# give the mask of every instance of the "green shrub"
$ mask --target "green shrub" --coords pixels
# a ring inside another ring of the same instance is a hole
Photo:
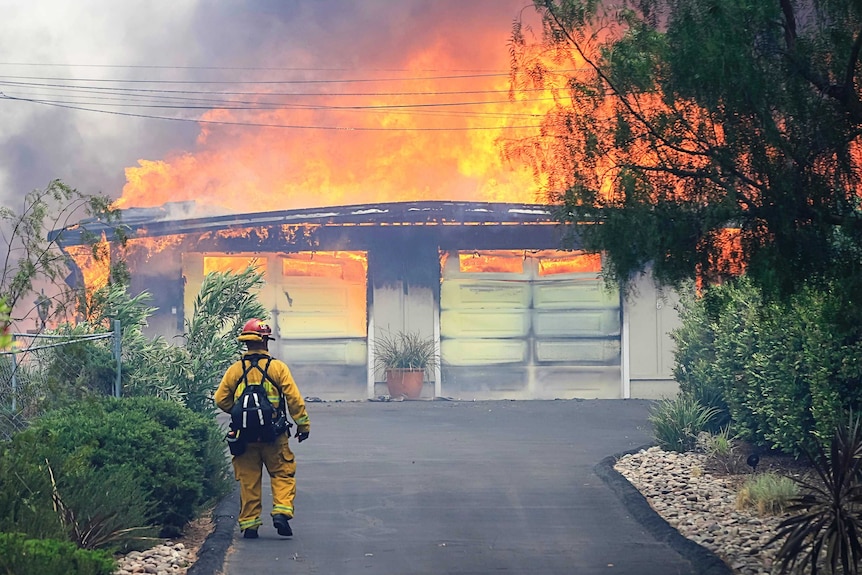
[[[748,479],[743,485],[737,495],[737,509],[755,508],[760,515],[777,514],[783,513],[798,494],[799,490],[797,485],[791,478],[771,473],[763,473]]]
[[[677,350],[674,374],[680,384],[681,392],[720,410],[726,408],[740,439],[795,455],[813,447],[817,437],[829,437],[835,424],[835,414],[862,407],[862,323],[848,316],[845,292],[830,285],[806,288],[785,302],[767,301],[744,277],[735,281],[709,288],[701,299],[689,295],[681,299],[682,326],[674,332]],[[720,415],[714,424],[723,425]]]
[[[141,546],[143,539],[148,539],[156,532],[150,528],[153,504],[141,484],[138,470],[129,465],[123,465],[95,468],[90,465],[87,458],[58,451],[32,433],[22,433],[0,450],[0,531],[20,531],[33,538],[48,538],[68,540],[83,548],[129,549]]]
[[[709,302],[696,296],[692,284],[680,289],[680,326],[669,334],[675,343],[674,367],[673,371],[674,379],[678,382],[681,393],[692,398],[705,406],[714,408],[718,410],[707,431],[714,433],[728,426],[731,420],[730,412],[724,397],[724,383],[722,375],[715,368],[715,320],[710,314],[710,307],[716,307],[717,302]]]
[[[127,550],[154,539],[157,531],[151,527],[154,503],[145,492],[135,469],[128,465],[120,465],[74,473],[68,472],[52,484],[52,498],[55,510],[70,540],[78,546],[85,549],[109,548]],[[53,478],[53,469],[48,471]]]
[[[113,395],[116,373],[116,362],[112,350],[112,339],[95,340],[74,342],[44,350],[41,354],[39,360],[44,367],[42,376],[49,392],[48,396],[58,407],[93,394],[100,395]],[[59,335],[70,336],[83,336],[92,332],[84,325],[74,327],[63,325],[55,333]]]
[[[729,427],[725,427],[716,433],[706,433],[702,436],[702,446],[705,453],[711,457],[727,457],[733,454],[735,450],[734,438],[731,436]]]
[[[75,480],[86,482],[88,468],[94,473],[124,474],[129,478],[137,478],[141,492],[153,503],[148,517],[161,528],[162,537],[175,537],[203,506],[227,492],[229,485],[222,433],[213,419],[193,412],[176,403],[154,398],[138,398],[124,399],[102,398],[82,402],[48,414],[34,422],[31,428],[13,439],[12,448],[26,449],[36,443],[45,447],[34,456],[39,459],[46,449],[53,458],[63,457],[63,483],[67,492],[76,490],[67,482]],[[116,500],[136,500],[135,490],[131,488],[127,493],[114,492]],[[102,489],[97,492],[106,496],[107,490]],[[42,465],[38,460],[33,465]]]
[[[680,395],[675,398],[662,400],[653,406],[650,411],[649,419],[652,424],[655,437],[660,447],[667,450],[681,452],[689,451],[695,448],[699,432],[706,430],[719,410],[704,406],[697,401],[684,395]]]
[[[19,575],[109,575],[115,571],[116,563],[107,552],[80,549],[72,543],[47,539],[29,539],[22,533],[0,533],[0,573]]]
[[[20,531],[35,539],[55,538],[63,540],[68,538],[58,515],[53,511],[51,481],[44,461],[41,457],[45,447],[32,436],[18,439],[15,449],[10,443],[0,444],[0,532]]]

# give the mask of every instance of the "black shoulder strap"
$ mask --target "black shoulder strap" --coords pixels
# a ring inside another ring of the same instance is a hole
[[[241,362],[243,366],[243,372],[240,378],[240,381],[245,382],[246,386],[250,385],[248,381],[248,373],[254,368],[261,372],[263,378],[260,383],[261,384],[266,380],[273,381],[269,377],[267,371],[272,358],[262,354],[253,354],[249,355],[246,355],[241,358]],[[267,361],[263,369],[259,365],[259,361],[264,358],[268,360]],[[245,365],[247,361],[249,365]]]
[[[252,385],[248,381],[248,373],[254,368],[258,369],[262,374],[262,379],[260,383],[255,385],[262,385],[264,381],[269,381],[279,390],[280,408],[286,412],[286,402],[283,391],[268,375],[268,369],[273,359],[271,356],[260,354],[251,354],[242,357],[241,360],[243,367],[243,372],[240,381],[243,381],[247,386]],[[259,365],[259,361],[266,358],[266,362],[262,369]],[[248,361],[248,366],[245,365]]]

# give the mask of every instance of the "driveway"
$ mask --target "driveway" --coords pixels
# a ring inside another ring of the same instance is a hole
[[[609,456],[650,444],[649,402],[642,400],[560,400],[471,402],[439,401],[308,403],[312,429],[309,441],[293,445],[298,460],[296,512],[292,539],[279,538],[266,517],[258,540],[243,540],[234,523],[239,504],[235,494],[220,506],[219,528],[227,551],[220,550],[215,532],[189,575],[223,574],[278,573],[336,575],[366,574],[381,575],[589,574],[664,575],[727,572],[714,556],[679,536],[647,508],[643,498],[611,469]],[[263,492],[268,496],[267,474]]]

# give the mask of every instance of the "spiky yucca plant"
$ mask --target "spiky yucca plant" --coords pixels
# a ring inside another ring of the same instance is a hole
[[[820,481],[797,480],[803,494],[793,500],[788,509],[793,515],[781,523],[776,534],[766,545],[784,540],[777,554],[783,573],[799,565],[808,565],[811,575],[817,575],[822,564],[834,575],[840,563],[843,575],[855,575],[859,573],[859,562],[862,557],[862,481],[862,424],[858,415],[850,414],[847,420],[839,424],[829,445],[828,453],[820,446],[815,453],[806,453]]]

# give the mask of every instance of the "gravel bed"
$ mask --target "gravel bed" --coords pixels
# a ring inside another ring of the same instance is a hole
[[[114,575],[146,574],[153,575],[184,575],[192,564],[194,560],[194,552],[181,543],[169,543],[156,546],[143,552],[133,551],[118,559],[118,568]]]
[[[784,516],[759,516],[755,510],[737,510],[736,505],[738,487],[747,476],[715,475],[707,471],[707,456],[703,454],[666,452],[656,446],[633,454],[621,456],[614,468],[642,493],[655,511],[684,536],[715,553],[736,573],[743,575],[772,575],[778,544],[764,548]]]

